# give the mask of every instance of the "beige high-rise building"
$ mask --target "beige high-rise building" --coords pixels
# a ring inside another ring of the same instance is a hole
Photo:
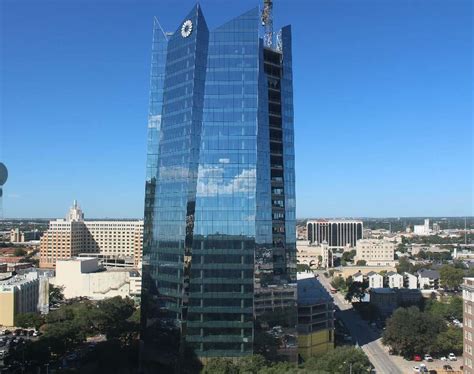
[[[464,282],[462,286],[463,292],[463,344],[464,374],[474,374],[473,364],[474,362],[474,324],[474,277],[464,278]]]
[[[69,259],[84,253],[99,254],[109,258],[125,259],[132,258],[135,266],[139,266],[141,261],[143,230],[143,220],[137,220],[123,221],[115,220],[85,221],[83,212],[75,201],[66,218],[50,221],[49,228],[41,238],[40,249],[40,267],[47,268],[53,268],[57,260]]]
[[[362,239],[357,242],[356,247],[356,255],[354,259],[355,262],[362,260],[366,261],[366,264],[370,266],[382,266],[391,265],[394,260],[396,245],[395,243],[386,240],[378,239]]]

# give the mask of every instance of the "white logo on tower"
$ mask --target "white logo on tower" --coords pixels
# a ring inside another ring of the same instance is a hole
[[[181,34],[183,38],[189,37],[193,29],[193,25],[191,20],[187,19],[182,25],[181,30]]]

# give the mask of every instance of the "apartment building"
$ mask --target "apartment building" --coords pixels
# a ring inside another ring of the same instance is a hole
[[[357,241],[356,248],[356,255],[354,259],[355,262],[362,260],[366,262],[366,265],[372,266],[393,265],[396,246],[396,244],[392,242],[386,240],[372,239],[362,239]]]
[[[384,277],[380,274],[375,272],[369,272],[367,275],[367,276],[369,283],[369,288],[383,288],[384,281]]]
[[[57,260],[65,260],[83,254],[98,254],[108,258],[128,258],[133,259],[134,265],[138,267],[141,262],[143,227],[143,221],[137,220],[123,221],[115,220],[85,221],[83,212],[75,200],[74,203],[65,219],[59,219],[50,222],[49,227],[41,239],[40,246],[40,268],[54,268]]]
[[[463,336],[464,334],[463,343],[464,374],[474,374],[473,362],[474,358],[473,352],[474,344],[473,340],[474,330],[473,326],[474,314],[474,276],[469,278],[464,278],[464,282],[462,286],[463,294]]]
[[[410,289],[418,289],[418,277],[415,275],[405,272],[403,276],[404,278],[404,287]]]
[[[395,272],[389,272],[386,274],[387,284],[389,288],[398,288],[400,288],[398,289],[404,288],[404,279],[403,275],[400,274]]]
[[[417,271],[417,272],[419,288],[422,289],[438,289],[439,287],[440,278],[440,274],[438,271],[429,269],[421,269]]]

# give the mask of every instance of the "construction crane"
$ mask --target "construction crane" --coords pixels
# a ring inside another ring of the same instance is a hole
[[[273,4],[272,0],[264,0],[264,6],[262,12],[261,18],[262,24],[265,28],[264,41],[264,46],[271,48],[273,43],[273,17],[272,12]]]

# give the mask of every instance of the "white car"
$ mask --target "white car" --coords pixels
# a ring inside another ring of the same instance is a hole
[[[416,373],[424,373],[428,372],[426,365],[422,364],[418,365],[420,366],[414,366],[413,368],[413,372]]]
[[[432,362],[433,360],[432,356],[428,354],[425,354],[424,356],[424,360],[428,362]]]
[[[447,358],[444,356],[443,356],[439,358],[441,359],[439,360],[443,361],[447,361]]]
[[[457,357],[452,353],[451,352],[448,356],[449,360],[452,361],[456,361],[457,359]]]

